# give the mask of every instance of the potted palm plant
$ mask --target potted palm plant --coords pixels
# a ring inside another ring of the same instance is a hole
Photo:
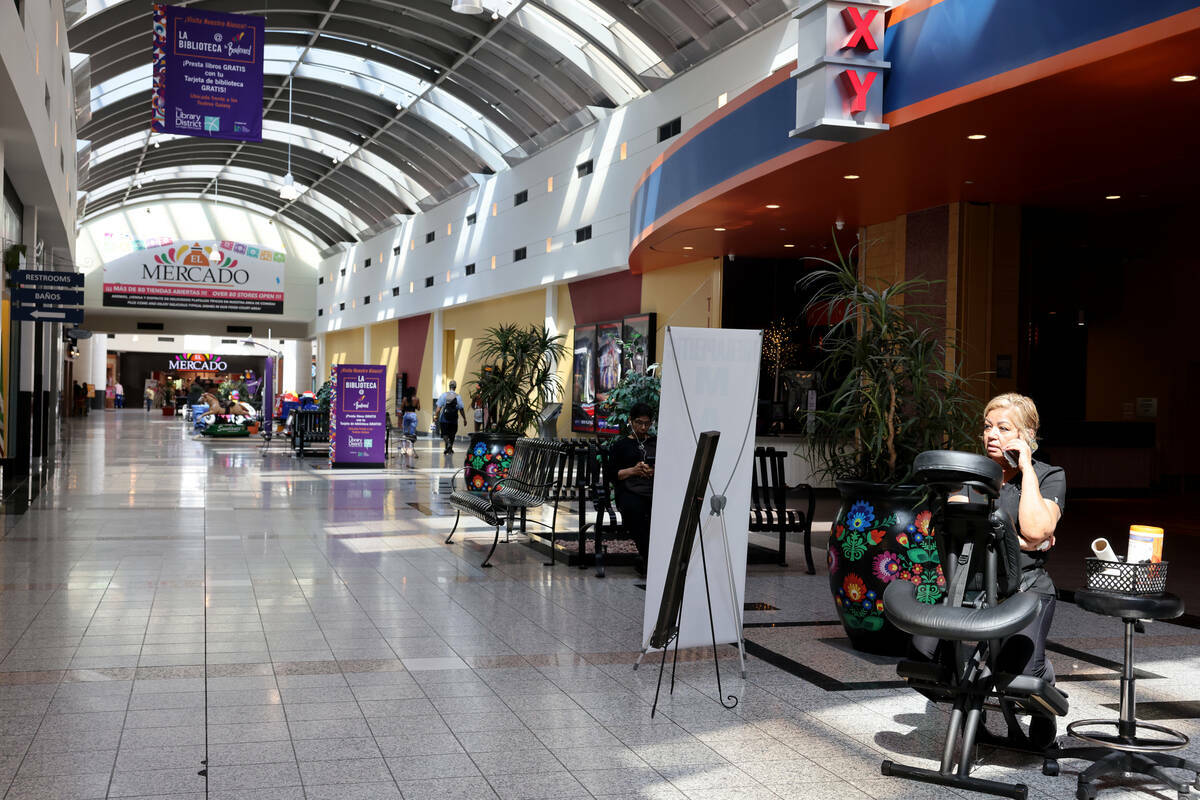
[[[812,259],[824,264],[797,283],[810,296],[804,314],[830,326],[820,342],[824,355],[819,367],[821,399],[806,446],[815,472],[835,481],[842,501],[830,535],[828,554],[830,584],[838,614],[854,648],[876,654],[902,655],[908,636],[886,622],[883,612],[883,589],[891,580],[910,580],[918,585],[918,599],[934,604],[943,596],[946,585],[920,489],[907,483],[915,456],[928,449],[968,449],[976,439],[980,408],[962,375],[959,355],[945,344],[945,322],[919,301],[935,282],[918,277],[883,286],[867,281],[859,273],[852,248],[844,257],[834,241],[838,260]]]
[[[562,383],[557,366],[566,353],[565,336],[551,333],[545,326],[504,324],[488,329],[478,344],[478,356],[482,367],[472,376],[476,386],[474,392],[488,411],[484,429],[471,435],[467,452],[464,476],[468,489],[485,492],[495,480],[507,474],[517,439],[525,435],[535,424],[547,401],[562,394]]]

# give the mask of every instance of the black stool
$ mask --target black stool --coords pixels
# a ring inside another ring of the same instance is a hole
[[[1076,796],[1080,800],[1093,800],[1097,795],[1096,781],[1104,776],[1140,773],[1159,779],[1182,796],[1193,786],[1200,789],[1200,776],[1190,782],[1177,780],[1165,772],[1164,768],[1184,769],[1196,773],[1200,772],[1200,764],[1163,752],[1182,748],[1189,743],[1188,737],[1169,728],[1138,721],[1136,715],[1133,639],[1135,626],[1139,620],[1161,620],[1179,617],[1184,611],[1184,602],[1175,594],[1134,595],[1103,591],[1080,590],[1075,593],[1075,605],[1093,613],[1121,618],[1124,623],[1124,661],[1121,679],[1120,713],[1118,719],[1090,719],[1073,722],[1067,728],[1068,734],[1094,746],[1058,749],[1047,754],[1048,761],[1042,770],[1047,774],[1058,774],[1056,759],[1081,759],[1095,762],[1078,777]],[[1139,736],[1139,730],[1163,734],[1157,738]],[[1115,734],[1096,731],[1098,727],[1115,728]]]

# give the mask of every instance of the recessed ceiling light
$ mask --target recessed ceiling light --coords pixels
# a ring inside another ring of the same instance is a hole
[[[681,249],[688,250],[692,250],[695,248],[691,246],[683,246],[683,248]]]
[[[1171,78],[1172,82],[1181,83],[1186,83],[1196,81],[1198,76],[1189,74],[1181,74],[1183,75],[1178,75]]]
[[[964,180],[964,184],[970,185],[974,184],[974,181],[972,180]]]
[[[987,135],[983,134],[971,134],[966,137],[970,140],[983,140],[987,138]]]
[[[860,178],[860,176],[856,174],[849,174],[842,176],[847,180],[856,180]]]
[[[768,209],[779,209],[781,206],[778,204],[767,204],[765,207]]]
[[[1113,200],[1120,199],[1121,195],[1117,194],[1114,194],[1105,196],[1106,201],[1107,200]]]
[[[718,232],[722,232],[726,231],[726,228],[722,227],[717,227],[713,228],[713,230]]]
[[[784,244],[784,247],[787,248],[793,248],[796,246],[793,244],[787,243],[789,244]]]

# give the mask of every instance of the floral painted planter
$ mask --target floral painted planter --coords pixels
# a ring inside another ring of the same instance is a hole
[[[906,491],[890,491],[886,485],[852,481],[838,481],[842,502],[829,540],[828,559],[830,585],[836,607],[846,633],[854,649],[874,654],[896,656],[905,655],[910,637],[887,621],[884,612],[883,594],[887,584],[895,580],[908,580],[917,585],[917,600],[931,604],[937,603],[945,593],[946,583],[930,522],[930,512],[920,506],[920,496]]]
[[[469,491],[487,492],[495,481],[507,475],[512,461],[518,436],[509,434],[483,433],[474,433],[470,436],[464,468],[464,482]]]

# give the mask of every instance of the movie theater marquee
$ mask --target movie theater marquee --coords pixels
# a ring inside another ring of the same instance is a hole
[[[882,120],[884,75],[891,65],[884,59],[885,15],[888,5],[878,0],[815,0],[802,3],[793,18],[798,22],[797,68],[793,74],[797,89],[796,128],[789,133],[793,137],[849,142],[859,140],[889,128]]]

